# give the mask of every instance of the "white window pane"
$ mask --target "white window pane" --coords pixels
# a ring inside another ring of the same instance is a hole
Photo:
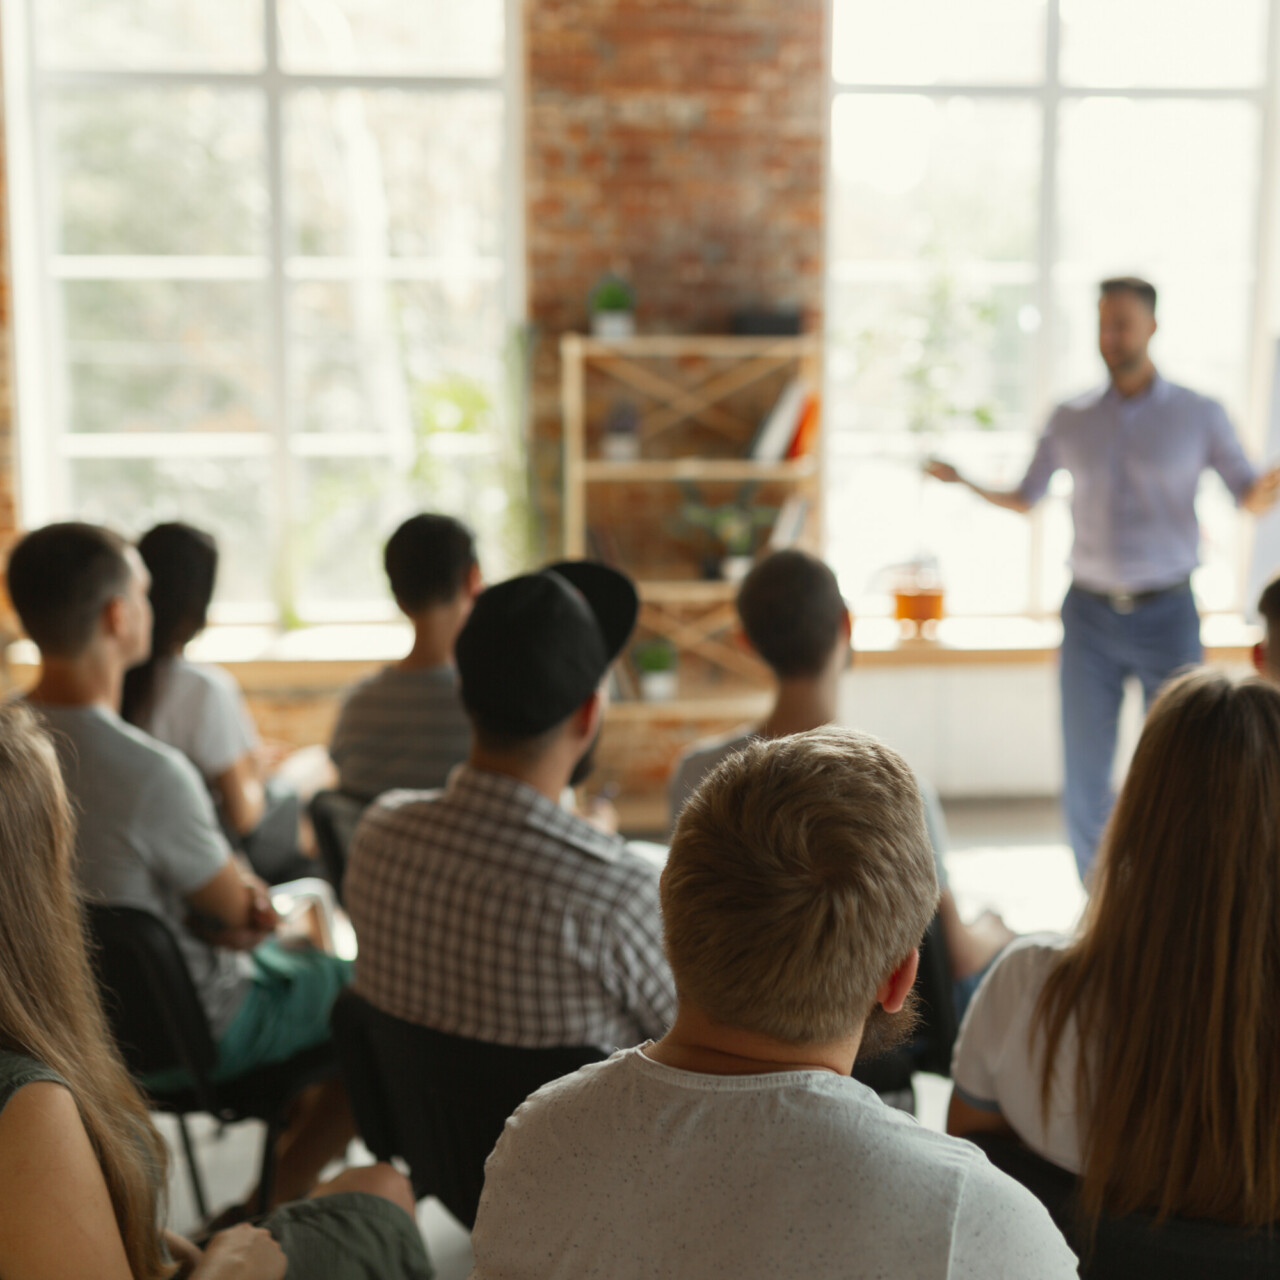
[[[261,285],[244,283],[144,281],[67,281],[61,289],[68,404],[67,429],[73,432],[249,432],[264,430],[268,411],[266,360],[265,294]]]
[[[33,0],[39,56],[43,65],[62,68],[255,70],[263,64],[264,41],[262,0],[72,0]]]
[[[502,69],[504,29],[503,0],[412,0],[278,0],[282,62],[291,71],[433,75],[497,75]]]
[[[107,525],[135,538],[157,522],[180,519],[209,531],[217,538],[221,555],[215,600],[264,605],[272,599],[269,539],[272,506],[269,494],[269,462],[265,459],[77,459],[69,462],[70,513],[76,518]]]
[[[1247,323],[1254,268],[1258,112],[1250,105],[1226,102],[1137,102],[1101,97],[1064,105],[1062,117],[1060,200],[1060,260],[1057,270],[1057,301],[1063,321],[1055,386],[1063,394],[1102,377],[1096,354],[1096,281],[1111,274],[1140,274],[1152,280],[1160,291],[1160,328],[1151,350],[1169,376],[1234,401],[1241,395],[1248,356]]]
[[[1267,0],[1089,0],[1061,0],[1062,34],[1061,64],[1063,77],[1068,83],[1111,87],[1148,86],[1187,87],[1256,85],[1264,81]]]
[[[996,83],[1026,83],[1043,79],[1045,50],[1045,0],[872,0],[834,0],[833,61],[835,77],[842,82],[871,84]]]
[[[964,97],[939,99],[910,95],[841,94],[833,102],[832,139],[831,251],[834,262],[855,259],[912,261],[924,256],[947,260],[1033,261],[1035,256],[1041,110],[1031,103],[982,101]]]
[[[456,267],[499,256],[502,244],[502,95],[496,91],[419,92],[340,90],[299,92],[287,103],[287,152],[291,252],[308,256],[335,256],[370,261],[402,256],[435,259]]]
[[[499,281],[393,282],[361,280],[348,283],[300,282],[291,288],[292,395],[297,428],[310,431],[371,432],[407,437],[421,426],[425,390],[446,377],[474,383],[491,402],[501,384],[504,331],[501,285]]]
[[[49,132],[52,148],[54,235],[56,250],[66,254],[264,254],[266,249],[267,202],[264,173],[263,103],[258,93],[191,89],[87,90],[61,93],[49,102]]]

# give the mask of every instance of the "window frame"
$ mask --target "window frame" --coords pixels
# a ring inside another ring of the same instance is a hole
[[[829,130],[837,100],[845,95],[915,96],[937,101],[958,97],[1033,103],[1042,110],[1034,294],[1041,322],[1035,334],[1030,429],[1037,433],[1060,398],[1053,391],[1056,315],[1054,292],[1059,240],[1058,221],[1062,105],[1097,97],[1145,101],[1228,101],[1248,103],[1258,111],[1257,196],[1253,219],[1253,277],[1243,410],[1234,425],[1250,457],[1258,459],[1266,442],[1276,345],[1280,332],[1280,155],[1280,0],[1266,0],[1264,79],[1256,86],[1123,86],[1063,81],[1061,0],[1045,0],[1042,78],[1022,83],[939,81],[931,83],[841,81],[835,71],[835,0],[827,0],[828,88],[826,107]],[[1060,600],[1049,596],[1043,568],[1047,503],[1064,501],[1053,492],[1029,514],[1030,546],[1025,608],[1017,615],[1043,619],[1057,614]],[[828,142],[826,164],[826,235],[824,311],[833,315],[835,288],[843,263],[835,257],[832,210],[834,198],[833,146]],[[1239,612],[1247,611],[1253,531],[1245,539],[1235,567]],[[825,435],[827,450],[842,427],[829,418]],[[823,361],[829,383],[824,388],[825,403],[834,405],[828,361]],[[839,504],[830,500],[823,505],[829,523]],[[827,329],[826,344],[834,342]]]
[[[497,91],[502,102],[502,245],[499,256],[470,264],[501,275],[506,333],[527,322],[524,218],[523,30],[519,0],[503,0],[503,67],[494,75],[437,75],[291,71],[282,66],[277,0],[262,0],[263,63],[258,70],[42,68],[38,56],[32,0],[0,0],[3,52],[7,208],[9,219],[17,498],[22,526],[34,528],[69,511],[69,463],[81,457],[270,459],[271,509],[266,537],[271,552],[271,604],[215,606],[214,620],[277,624],[285,621],[282,607],[297,567],[292,561],[295,470],[308,459],[393,457],[394,444],[384,432],[304,432],[288,395],[291,373],[288,290],[295,284],[360,278],[359,263],[289,253],[285,104],[292,93],[348,89],[418,93]],[[50,253],[50,149],[43,142],[42,98],[60,89],[186,88],[256,91],[263,105],[267,239],[265,257],[153,255],[58,255]],[[68,420],[62,393],[65,362],[55,321],[55,287],[64,280],[148,278],[167,282],[199,279],[266,284],[264,429],[256,432],[80,433],[64,430]],[[385,611],[333,607],[309,610],[304,622],[383,621],[394,613],[389,601]],[[389,259],[381,279],[413,280],[432,259]]]

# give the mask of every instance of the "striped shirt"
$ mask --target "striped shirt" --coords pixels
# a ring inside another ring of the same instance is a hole
[[[355,990],[388,1014],[450,1034],[519,1047],[591,1045],[607,1050],[662,1036],[675,1016],[675,990],[663,952],[656,866],[628,848],[619,836],[602,833],[523,782],[463,765],[453,772],[445,791],[429,794],[400,792],[384,797],[368,810],[356,832],[344,885],[345,902],[358,936]]]
[[[456,673],[448,664],[426,669],[407,669],[392,664],[362,681],[351,692],[341,708],[329,752],[338,770],[340,790],[368,800],[392,789],[426,790],[443,787],[450,770],[467,757],[472,732],[458,692]]]

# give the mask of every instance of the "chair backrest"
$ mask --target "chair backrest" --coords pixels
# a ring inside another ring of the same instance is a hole
[[[1081,1280],[1128,1280],[1141,1276],[1158,1276],[1162,1280],[1214,1280],[1229,1276],[1233,1280],[1273,1280],[1280,1272],[1280,1222],[1268,1229],[1252,1231],[1223,1224],[1174,1218],[1157,1223],[1153,1214],[1141,1213],[1100,1220],[1092,1236],[1081,1221],[1077,1204],[1077,1180],[1072,1174],[1034,1154],[1015,1138],[1005,1134],[973,1134],[970,1139],[984,1151],[992,1163],[1026,1187],[1041,1200],[1080,1258]]]
[[[484,1164],[511,1113],[533,1092],[546,1083],[606,1056],[591,1045],[537,1049],[515,1048],[445,1034],[387,1015],[348,988],[339,995],[332,1013],[334,1039],[361,1137],[379,1160],[399,1156],[408,1163],[416,1196],[435,1195],[468,1229],[473,1225],[483,1183]]]
[[[135,1076],[176,1067],[184,1067],[192,1076],[198,1098],[209,1092],[207,1076],[216,1058],[216,1045],[185,960],[170,927],[151,912],[135,908],[94,903],[87,907],[93,962],[109,1024],[130,1072]]]
[[[318,792],[311,799],[308,810],[322,861],[340,903],[342,902],[342,880],[345,872],[349,847],[357,825],[367,805],[368,801],[339,790],[326,789]]]

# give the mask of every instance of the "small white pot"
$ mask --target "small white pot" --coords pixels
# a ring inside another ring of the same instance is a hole
[[[596,311],[591,314],[591,330],[594,337],[611,340],[629,338],[635,335],[635,317],[632,311]]]
[[[637,460],[640,452],[638,435],[633,432],[623,432],[611,433],[605,432],[601,442],[601,452],[604,459],[617,462],[629,462]]]
[[[678,685],[677,674],[674,670],[639,672],[639,685],[642,700],[654,702],[671,701],[676,697]]]
[[[741,582],[747,575],[753,566],[753,557],[749,555],[729,555],[722,558],[720,565],[720,571],[722,579],[729,582]]]

